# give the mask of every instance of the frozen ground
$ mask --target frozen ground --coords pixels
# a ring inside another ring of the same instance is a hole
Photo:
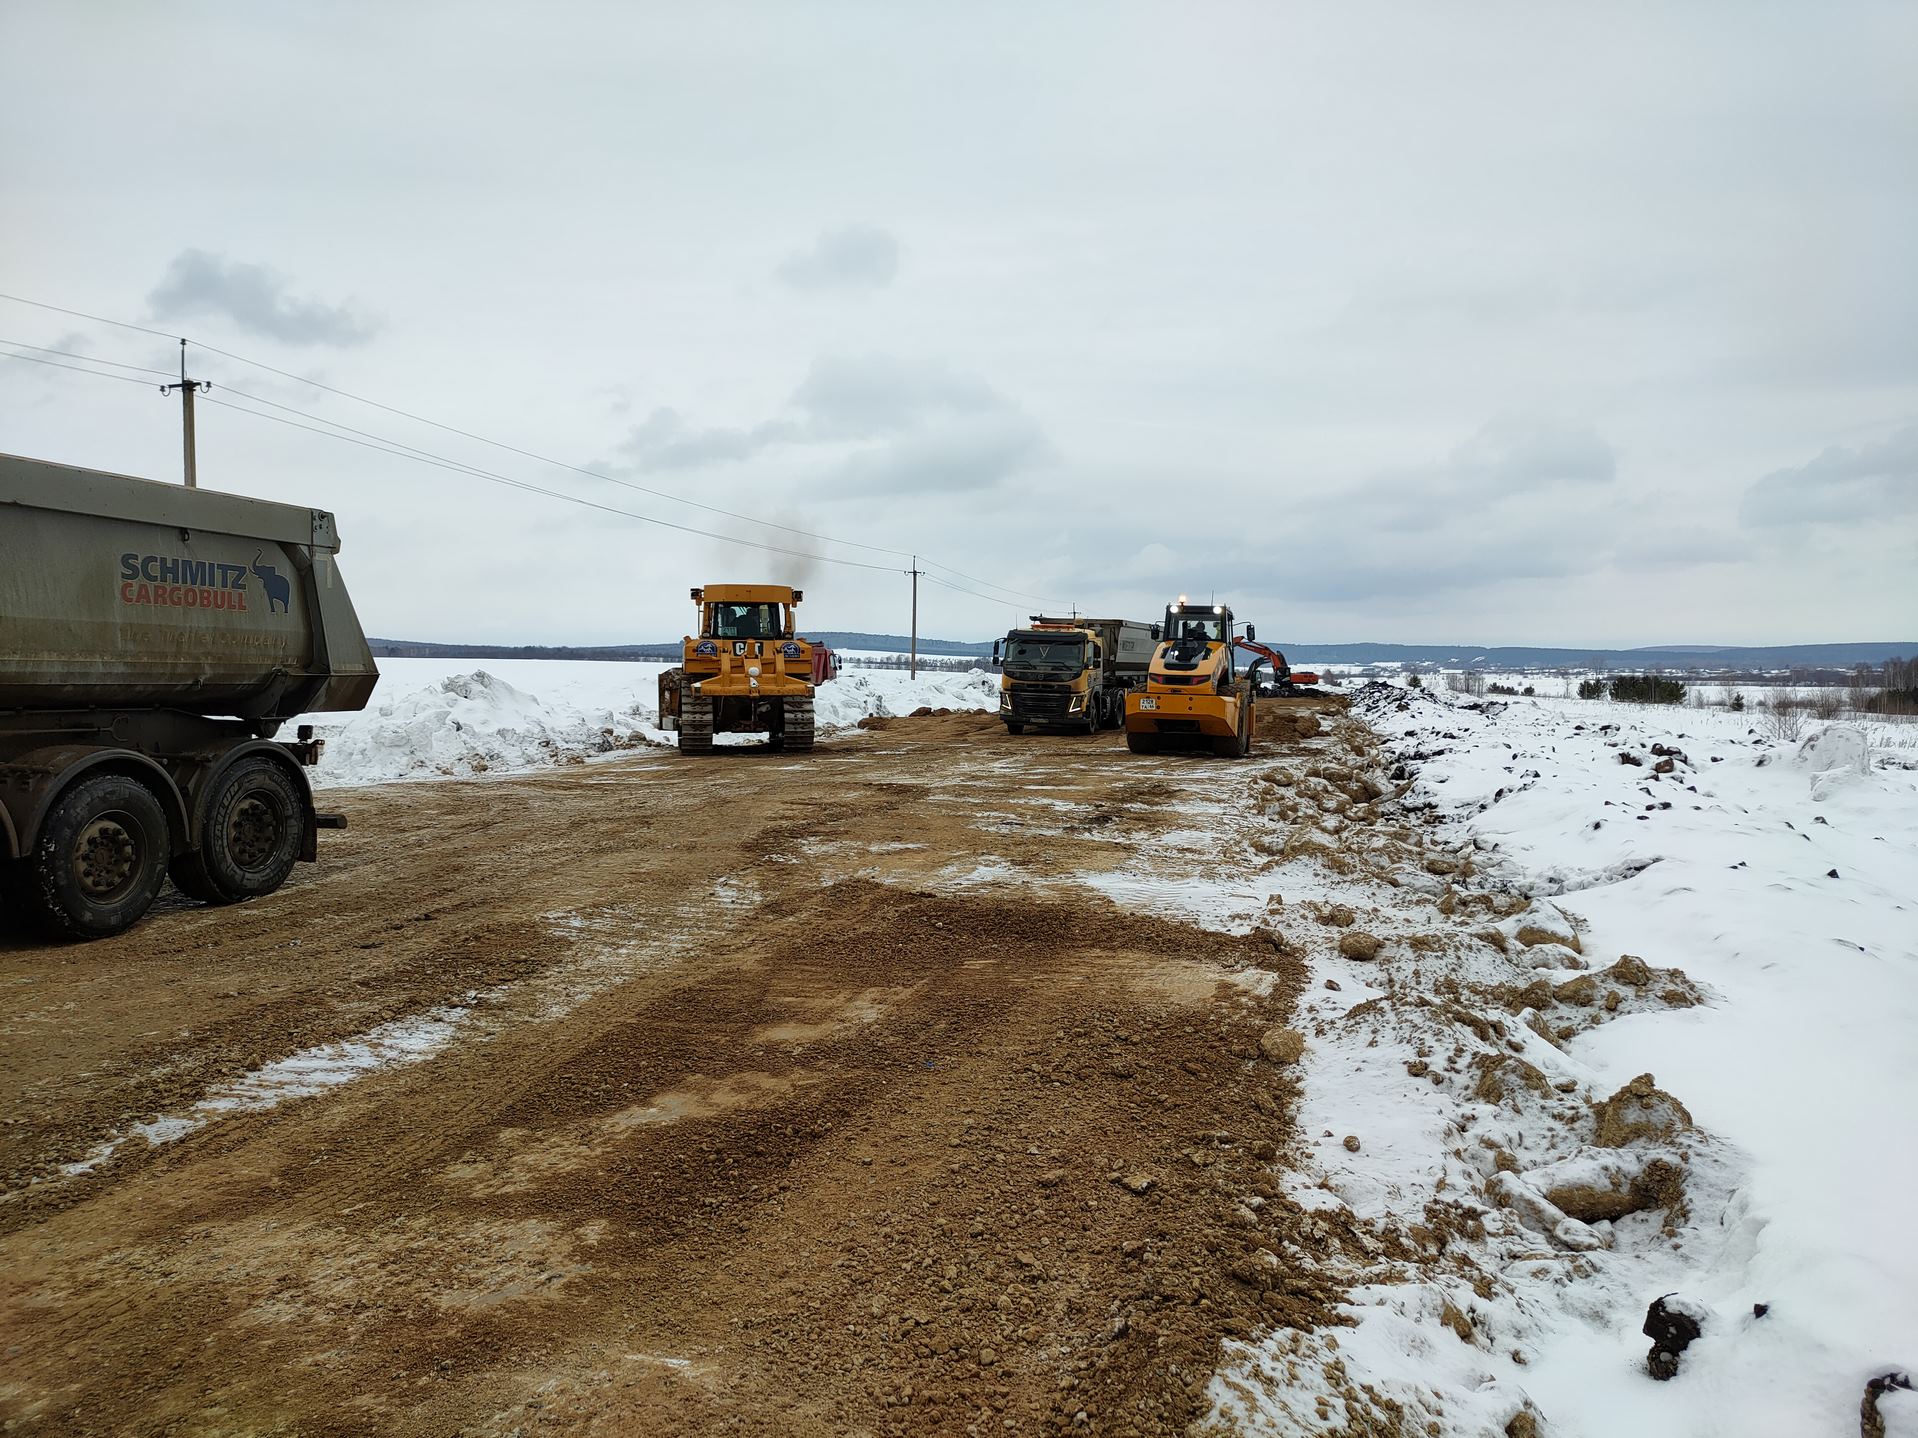
[[[1245,1350],[1219,1381],[1222,1410],[1280,1432],[1317,1432],[1396,1403],[1411,1432],[1588,1435],[1855,1435],[1866,1379],[1918,1365],[1918,1249],[1911,1215],[1918,1171],[1910,1136],[1918,1089],[1918,773],[1900,725],[1817,725],[1802,744],[1771,743],[1744,715],[1548,699],[1493,702],[1374,686],[1358,697],[1411,810],[1424,818],[1425,872],[1388,878],[1373,918],[1389,940],[1377,961],[1324,960],[1303,1078],[1302,1132],[1322,1136],[1293,1197],[1338,1219],[1364,1222],[1381,1256],[1354,1265],[1354,1331],[1336,1336],[1285,1334]],[[1647,1303],[1673,1291],[1699,1307],[1705,1327],[1669,1383],[1645,1373]],[[1434,892],[1447,915],[1486,905],[1482,943],[1389,932]],[[1918,1406],[1907,1392],[1883,1403],[1895,1434]],[[1607,1115],[1647,1118],[1643,1133],[1606,1135]],[[1597,1108],[1643,1075],[1642,1095]]]
[[[312,777],[317,786],[342,787],[406,779],[516,772],[651,744],[671,747],[674,737],[656,728],[657,680],[665,664],[577,661],[386,658],[378,661],[382,676],[368,709],[353,715],[316,714],[292,722],[311,722],[328,746]],[[908,714],[921,707],[983,710],[996,703],[996,680],[981,673],[922,673],[916,681],[897,671],[850,670],[820,688],[815,704],[820,731],[846,730],[868,715]]]

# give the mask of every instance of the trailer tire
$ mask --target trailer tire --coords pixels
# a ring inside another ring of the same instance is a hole
[[[678,744],[680,755],[710,754],[714,746],[714,702],[710,699],[682,690],[680,698]]]
[[[166,814],[157,796],[141,781],[110,772],[82,779],[58,797],[44,819],[30,855],[7,866],[7,901],[33,927],[49,938],[79,940],[102,938],[124,932],[146,914],[165,879],[170,836]]]
[[[256,756],[241,760],[222,774],[206,802],[195,848],[174,857],[168,870],[176,886],[189,896],[218,906],[268,895],[282,886],[297,861],[305,826],[305,800],[284,767],[270,758]]]

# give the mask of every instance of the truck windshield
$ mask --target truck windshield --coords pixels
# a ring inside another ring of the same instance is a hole
[[[1003,669],[1016,677],[1052,677],[1076,675],[1085,665],[1085,643],[1081,637],[1047,637],[1014,634],[1008,638],[1004,654]]]
[[[762,639],[783,637],[779,603],[742,604],[716,603],[711,608],[712,636],[719,638]]]

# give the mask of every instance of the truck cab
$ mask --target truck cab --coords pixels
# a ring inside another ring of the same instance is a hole
[[[993,659],[1001,674],[999,711],[1009,733],[1020,734],[1028,728],[1074,730],[1090,734],[1122,722],[1124,694],[1142,680],[1157,635],[1146,624],[1114,619],[1054,618],[1035,614],[1029,626],[1013,630],[995,644]]]

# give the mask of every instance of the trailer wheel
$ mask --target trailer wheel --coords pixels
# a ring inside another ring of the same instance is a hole
[[[147,912],[164,881],[170,840],[168,822],[158,799],[145,784],[123,775],[105,774],[81,780],[60,796],[47,815],[31,854],[9,867],[8,899],[32,925],[51,938],[95,940],[125,931]]]
[[[283,884],[297,859],[302,836],[305,805],[296,785],[281,765],[263,756],[240,760],[222,775],[206,804],[196,848],[175,857],[168,869],[177,887],[190,896],[211,904],[230,904],[270,894]]]

